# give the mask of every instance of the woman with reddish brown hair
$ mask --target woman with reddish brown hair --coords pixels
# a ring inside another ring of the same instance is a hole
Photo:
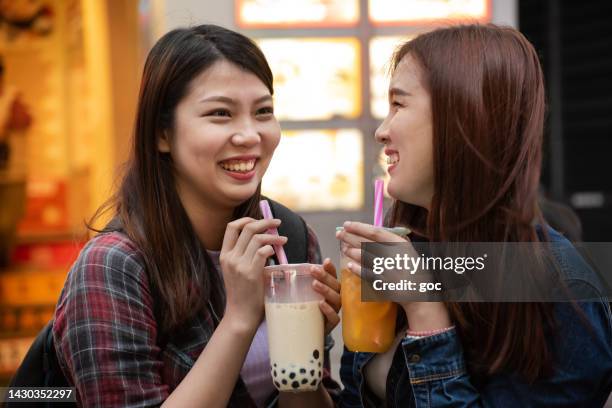
[[[603,406],[612,388],[612,321],[610,307],[599,288],[601,282],[575,249],[564,237],[546,225],[538,208],[537,197],[541,163],[545,104],[543,77],[537,55],[531,44],[517,30],[489,25],[466,25],[435,30],[421,35],[401,46],[394,55],[389,93],[389,114],[376,132],[376,140],[385,145],[390,177],[388,192],[395,201],[387,219],[388,226],[409,226],[412,230],[409,241],[448,242],[520,242],[535,246],[544,241],[552,245],[565,287],[590,292],[595,301],[556,303],[546,302],[502,303],[404,302],[397,304],[403,314],[394,345],[383,355],[344,351],[341,374],[344,385],[341,407],[383,406],[392,407],[485,406],[504,407]],[[361,242],[406,242],[381,228],[357,222],[347,222],[343,231],[336,233],[345,254],[352,259],[349,270],[361,274]]]

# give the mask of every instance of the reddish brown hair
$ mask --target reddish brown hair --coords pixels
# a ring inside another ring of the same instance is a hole
[[[424,85],[430,94],[433,125],[433,139],[434,193],[429,211],[407,203],[396,201],[390,214],[390,223],[408,225],[431,241],[486,242],[535,242],[539,240],[533,223],[543,223],[537,204],[537,194],[540,175],[545,107],[543,76],[536,51],[524,36],[514,29],[487,25],[464,25],[440,29],[420,35],[397,50],[393,58],[392,69],[409,53],[422,67]],[[470,369],[476,374],[487,375],[503,371],[519,373],[532,382],[547,371],[552,360],[545,336],[545,324],[552,321],[551,305],[540,303],[449,303],[448,307],[464,344]]]

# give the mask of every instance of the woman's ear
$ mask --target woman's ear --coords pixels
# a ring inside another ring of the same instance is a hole
[[[170,149],[169,134],[167,130],[163,130],[161,134],[158,139],[158,150],[163,153],[169,153]]]

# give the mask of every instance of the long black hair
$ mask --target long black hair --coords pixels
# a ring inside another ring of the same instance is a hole
[[[196,235],[179,198],[175,185],[174,165],[170,154],[158,151],[158,140],[166,133],[171,139],[176,107],[188,91],[189,85],[194,78],[220,60],[226,60],[257,76],[273,95],[273,76],[264,55],[253,41],[241,34],[215,25],[201,25],[195,27],[172,30],[159,39],[149,53],[143,71],[134,129],[132,151],[118,193],[98,210],[92,221],[108,209],[115,212],[114,224],[129,236],[143,254],[153,295],[156,300],[156,312],[162,335],[179,328],[187,321],[210,306],[214,315],[220,315],[224,308],[224,292],[221,280],[212,272],[212,264]],[[260,191],[259,186],[256,193],[234,210],[234,218],[249,216],[255,218],[261,218],[259,207]]]

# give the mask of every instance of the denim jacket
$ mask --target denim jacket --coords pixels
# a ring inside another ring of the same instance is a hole
[[[339,403],[340,407],[509,407],[600,407],[604,405],[612,389],[612,316],[608,300],[601,296],[596,275],[571,244],[556,231],[549,229],[550,240],[555,244],[553,252],[559,264],[567,285],[593,291],[598,294],[599,301],[577,302],[584,315],[579,314],[572,303],[557,303],[554,308],[555,318],[559,329],[550,341],[553,351],[554,375],[530,384],[513,374],[495,374],[486,379],[486,383],[477,385],[466,369],[465,357],[459,336],[454,329],[433,336],[420,338],[406,338],[398,345],[387,377],[385,401],[381,401],[368,390],[363,373],[366,365],[376,354],[344,351],[342,358],[340,375],[344,386]]]

